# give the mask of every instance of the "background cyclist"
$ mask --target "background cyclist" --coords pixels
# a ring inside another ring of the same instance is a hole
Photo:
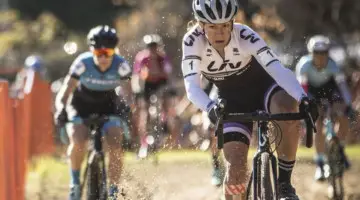
[[[138,52],[135,58],[132,82],[134,92],[143,96],[144,97],[137,100],[138,108],[135,113],[137,124],[137,132],[140,137],[141,144],[139,154],[140,157],[145,157],[146,153],[142,154],[141,152],[146,152],[147,145],[146,140],[148,115],[148,111],[150,100],[151,95],[155,94],[159,94],[160,89],[164,90],[166,85],[167,86],[172,84],[170,77],[172,70],[172,66],[162,46],[162,40],[160,36],[156,34],[149,34],[144,36],[143,40],[146,45],[146,48]],[[161,116],[164,120],[165,116],[165,100],[158,96],[162,102],[161,107]]]
[[[105,140],[109,148],[109,161],[108,174],[110,186],[109,189],[109,196],[115,199],[118,192],[118,185],[122,169],[122,150],[121,145],[123,128],[123,124],[118,114],[120,108],[116,105],[120,97],[116,94],[115,89],[121,84],[123,92],[127,94],[125,97],[129,102],[131,97],[130,81],[128,81],[131,75],[131,68],[123,57],[115,54],[115,49],[117,45],[118,41],[116,30],[106,25],[104,26],[97,26],[89,31],[87,38],[90,50],[91,51],[80,54],[71,65],[69,73],[66,77],[61,89],[56,98],[56,105],[57,111],[56,116],[57,122],[61,124],[65,122],[67,117],[71,122],[66,127],[70,142],[68,149],[68,155],[70,159],[70,174],[71,178],[70,187],[70,200],[80,200],[80,167],[87,149],[86,144],[88,137],[88,129],[82,122],[82,118],[88,118],[91,114],[110,115],[110,120],[105,124],[102,129],[105,134]]]
[[[340,114],[338,118],[339,124],[339,129],[337,133],[343,145],[345,144],[344,140],[349,130],[349,121],[347,117],[354,118],[354,111],[352,107],[352,98],[346,81],[346,77],[339,67],[329,56],[330,45],[330,40],[327,36],[320,35],[312,36],[307,45],[308,52],[309,54],[302,57],[296,65],[296,73],[299,80],[305,91],[314,98],[320,107],[322,98],[326,100],[332,105],[333,111]],[[315,176],[316,180],[321,181],[325,179],[324,172],[324,165],[325,135],[323,134],[315,134],[315,144],[316,150],[315,161],[317,165]],[[320,108],[320,117],[316,124],[318,132],[322,133],[324,116],[324,110]],[[346,167],[350,167],[348,161],[346,161]]]

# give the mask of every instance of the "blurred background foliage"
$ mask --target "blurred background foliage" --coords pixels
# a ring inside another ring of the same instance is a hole
[[[44,57],[49,78],[52,81],[64,76],[74,58],[80,53],[87,50],[85,37],[89,29],[99,24],[108,24],[117,28],[120,39],[119,48],[122,55],[131,62],[137,51],[144,47],[141,39],[145,34],[158,33],[163,37],[165,49],[172,60],[178,76],[180,77],[181,41],[189,21],[193,19],[191,4],[192,0],[75,0],[64,0],[60,1],[48,0],[0,0],[0,73],[2,77],[6,77],[11,79],[12,75],[4,76],[13,69],[21,68],[24,60],[29,54],[35,53]],[[249,25],[259,32],[270,45],[274,47],[286,66],[293,67],[296,59],[306,52],[304,43],[312,34],[324,34],[329,36],[333,39],[335,48],[333,55],[345,65],[350,62],[352,67],[356,65],[360,54],[359,42],[360,38],[360,0],[238,0],[241,8],[236,20]]]

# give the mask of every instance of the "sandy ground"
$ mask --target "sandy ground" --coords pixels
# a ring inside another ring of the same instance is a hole
[[[126,196],[121,199],[132,200],[219,200],[221,195],[221,189],[215,187],[210,184],[211,167],[208,161],[190,162],[185,161],[177,162],[161,162],[156,166],[149,161],[138,161],[127,165],[125,170],[124,179],[121,185]],[[303,162],[298,162],[295,169],[293,177],[293,181],[300,199],[305,200],[326,200],[327,188],[327,183],[317,183],[313,181],[314,165]],[[43,181],[40,192],[39,187],[33,185],[28,187],[27,199],[35,200],[39,199],[53,200],[60,199],[62,200],[67,199],[68,186],[59,182],[49,178]],[[345,200],[360,200],[360,162],[353,161],[353,166],[350,171],[346,172],[345,179],[345,185],[347,197]]]

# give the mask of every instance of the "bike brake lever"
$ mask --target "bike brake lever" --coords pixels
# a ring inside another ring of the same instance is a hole
[[[317,133],[317,130],[315,124],[311,115],[308,111],[307,114],[309,116],[307,116],[311,123],[312,127],[314,131],[314,133]]]

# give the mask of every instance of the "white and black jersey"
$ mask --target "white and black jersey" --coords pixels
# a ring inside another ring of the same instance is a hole
[[[240,24],[234,24],[229,43],[225,48],[225,59],[223,59],[207,40],[203,31],[200,26],[194,26],[190,31],[185,34],[183,41],[183,47],[182,70],[189,99],[197,106],[203,110],[207,110],[208,106],[211,101],[204,92],[200,92],[200,76],[201,74],[216,85],[219,88],[220,96],[233,99],[242,98],[246,98],[246,94],[243,93],[241,89],[248,88],[252,90],[256,90],[258,85],[264,82],[264,76],[270,75],[271,80],[272,79],[298,101],[304,93],[294,74],[290,70],[283,67],[274,53],[257,33],[247,26]],[[254,72],[249,75],[249,71]]]
[[[253,112],[257,110],[264,110],[268,111],[269,103],[272,94],[278,90],[283,89],[295,99],[299,102],[305,94],[294,73],[281,65],[276,55],[267,45],[259,35],[246,25],[238,24],[234,24],[231,34],[231,38],[225,49],[225,58],[223,59],[207,40],[203,30],[199,25],[194,27],[184,35],[182,48],[183,50],[182,65],[182,69],[187,96],[191,102],[204,111],[208,111],[214,103],[209,97],[201,88],[201,83],[200,76],[203,76],[218,87],[218,96],[227,101],[226,111],[237,112]],[[233,137],[239,139],[237,135],[230,136],[233,133],[243,133],[241,141],[249,143],[252,127],[252,123],[235,123],[230,123],[224,124],[224,133],[229,133],[229,140],[233,140]]]

